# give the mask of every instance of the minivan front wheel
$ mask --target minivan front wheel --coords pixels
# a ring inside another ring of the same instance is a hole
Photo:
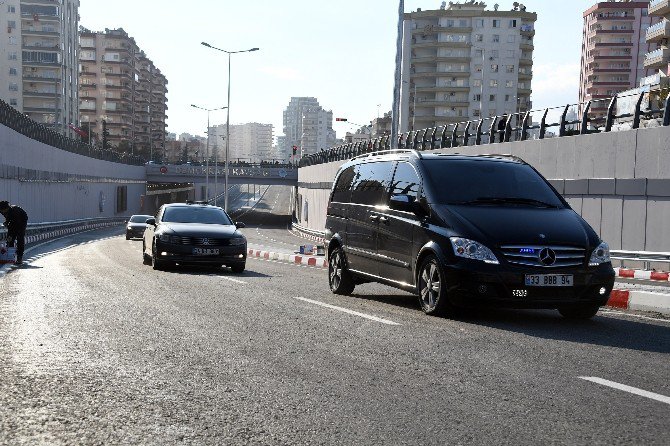
[[[445,315],[453,309],[448,297],[446,289],[446,283],[443,272],[436,257],[431,255],[425,258],[421,264],[418,276],[418,288],[419,300],[422,310],[429,315]]]
[[[354,291],[355,284],[351,275],[346,265],[346,261],[342,247],[337,247],[331,252],[329,263],[329,285],[331,290],[334,294],[349,295]]]

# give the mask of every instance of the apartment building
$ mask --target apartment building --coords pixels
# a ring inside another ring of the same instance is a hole
[[[420,10],[405,14],[403,40],[400,131],[427,128],[485,117],[526,111],[531,108],[531,90],[536,13],[527,12],[525,6],[519,5],[510,11],[501,11],[496,4],[493,10],[487,10],[484,2],[469,1],[464,3],[452,2],[443,2],[440,10]]]
[[[656,79],[649,79],[647,83],[663,83],[667,87],[667,79],[670,74],[670,0],[650,0],[648,8],[648,14],[658,22],[648,28],[646,32],[646,42],[651,45],[655,44],[657,48],[653,49],[645,55],[644,63],[644,67],[649,70],[656,70],[657,72],[651,75]]]
[[[107,29],[103,32],[96,32],[82,28],[80,40],[80,94],[81,125],[85,130],[90,126],[100,143],[104,122],[109,134],[108,143],[119,151],[154,158],[163,152],[166,137],[167,101],[167,79],[127,33],[122,29]]]
[[[603,115],[608,107],[606,100],[619,93],[637,87],[642,79],[654,72],[645,62],[645,54],[656,48],[656,43],[646,43],[646,30],[659,20],[648,15],[649,1],[610,0],[606,2],[600,2],[584,12],[583,38],[581,64],[579,100],[583,102],[600,99],[601,101],[592,105],[593,115]]]
[[[229,154],[230,160],[244,160],[256,162],[269,160],[273,158],[273,131],[274,127],[272,124],[252,123],[246,123],[237,125],[230,125],[230,135]],[[222,124],[211,127],[210,136],[211,134],[210,147],[218,151],[219,160],[225,158],[225,147],[226,125]]]
[[[0,3],[0,20],[6,31],[0,41],[0,60],[2,60],[0,76],[0,98],[34,120],[67,135],[72,135],[69,125],[79,123],[77,66],[78,62],[78,16],[79,0],[6,0]]]
[[[322,108],[316,98],[310,97],[292,97],[287,107],[283,113],[283,125],[284,137],[278,137],[279,155],[282,159],[289,159],[292,154],[292,147],[296,146],[301,149],[298,154],[303,156],[324,149],[328,149],[334,145],[336,139],[335,132],[332,127],[333,118],[332,111],[327,111]]]

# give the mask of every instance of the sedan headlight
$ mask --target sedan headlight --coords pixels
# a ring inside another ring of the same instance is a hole
[[[243,245],[246,243],[246,239],[243,237],[236,237],[230,239],[230,245],[232,246],[236,246]]]
[[[170,235],[168,234],[160,234],[159,236],[159,240],[163,242],[169,243],[170,241]]]
[[[158,237],[161,242],[173,244],[180,244],[182,239],[178,236],[171,235],[167,234],[160,234]]]
[[[602,242],[593,252],[589,261],[589,266],[598,266],[602,264],[611,262],[610,251],[609,246],[606,242]]]
[[[463,238],[455,237],[451,237],[450,240],[456,256],[473,260],[478,260],[490,264],[499,264],[498,260],[490,249],[478,242]]]

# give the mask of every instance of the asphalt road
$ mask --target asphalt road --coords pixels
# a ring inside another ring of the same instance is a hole
[[[670,321],[639,314],[606,311],[587,322],[571,322],[550,311],[478,311],[458,320],[424,316],[414,296],[379,285],[362,285],[348,298],[329,293],[324,270],[250,259],[246,273],[237,275],[225,270],[175,269],[161,273],[141,264],[141,242],[124,240],[121,229],[106,229],[47,244],[29,253],[27,265],[0,276],[0,443],[10,445],[57,444],[390,444],[667,444],[670,433]]]

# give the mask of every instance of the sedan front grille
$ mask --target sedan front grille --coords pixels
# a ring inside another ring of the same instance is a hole
[[[230,245],[230,239],[209,238],[197,237],[180,237],[180,244],[190,246],[226,246]]]
[[[541,246],[519,245],[501,246],[500,248],[507,262],[518,265],[548,268],[555,268],[575,266],[582,266],[585,262],[585,249],[581,248],[566,246]]]

